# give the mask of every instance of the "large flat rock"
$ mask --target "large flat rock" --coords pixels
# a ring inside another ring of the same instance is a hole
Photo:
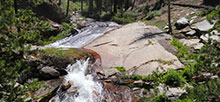
[[[135,23],[129,24],[108,33],[89,44],[84,47],[84,48],[93,50],[100,54],[102,60],[102,64],[103,68],[107,68],[119,66],[123,66],[124,67],[128,70],[133,68],[136,67],[136,69],[135,73],[138,74],[142,75],[149,74],[154,70],[157,68],[162,68],[163,66],[163,69],[174,68],[172,69],[182,68],[183,66],[177,58],[176,56],[171,53],[174,48],[170,45],[170,41],[164,40],[167,39],[171,39],[173,38],[169,35],[165,33],[158,28],[154,26],[147,26],[143,23],[141,22],[137,22]],[[170,64],[166,63],[170,62]]]

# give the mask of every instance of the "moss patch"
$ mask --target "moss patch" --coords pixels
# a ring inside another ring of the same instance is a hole
[[[43,56],[49,56],[61,58],[65,58],[78,59],[82,57],[89,56],[91,56],[91,54],[86,51],[78,49],[73,48],[64,50],[62,49],[52,48],[48,48],[40,52],[40,55]]]

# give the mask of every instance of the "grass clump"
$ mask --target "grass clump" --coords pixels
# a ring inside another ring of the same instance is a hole
[[[63,58],[61,57],[70,58],[77,58],[85,55],[89,55],[89,53],[81,51],[77,49],[72,48],[67,50],[65,50],[54,48],[47,48],[40,52],[41,56],[42,55],[52,56],[60,58],[60,57]]]
[[[114,68],[121,72],[125,72],[127,70],[123,67],[111,67]]]

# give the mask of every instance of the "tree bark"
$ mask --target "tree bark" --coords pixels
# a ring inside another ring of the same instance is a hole
[[[17,0],[14,0],[14,4],[15,16],[17,16],[18,11]],[[21,30],[19,25],[17,25],[17,31],[20,32]]]
[[[83,0],[81,0],[81,12],[83,12]]]
[[[68,16],[69,10],[69,0],[67,0],[67,5],[66,12],[66,16]]]
[[[60,7],[61,4],[61,0],[59,0],[58,4]]]
[[[18,0],[14,0],[14,6],[15,14],[19,13],[18,12],[17,1]]]
[[[91,14],[93,11],[93,0],[89,0],[89,10]]]
[[[169,31],[167,31],[171,34],[172,34],[172,30],[171,21],[171,13],[170,4],[170,0],[168,0],[168,21]]]
[[[132,6],[131,10],[133,10],[136,0],[134,0],[132,4]]]
[[[114,0],[114,11],[112,12],[117,13],[117,0]]]

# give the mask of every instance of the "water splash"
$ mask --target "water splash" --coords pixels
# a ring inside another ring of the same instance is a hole
[[[75,64],[69,65],[68,66],[66,69],[66,70],[68,73],[64,78],[63,84],[64,83],[72,81],[73,83],[70,88],[67,89],[69,90],[63,91],[62,90],[61,85],[60,87],[57,91],[57,94],[48,102],[100,102],[102,99],[102,84],[97,81],[94,80],[94,76],[91,74],[93,73],[89,74],[87,72],[89,68],[88,65],[89,59],[88,59],[85,61],[81,60],[76,62]],[[71,91],[75,89],[78,89],[74,91]]]

